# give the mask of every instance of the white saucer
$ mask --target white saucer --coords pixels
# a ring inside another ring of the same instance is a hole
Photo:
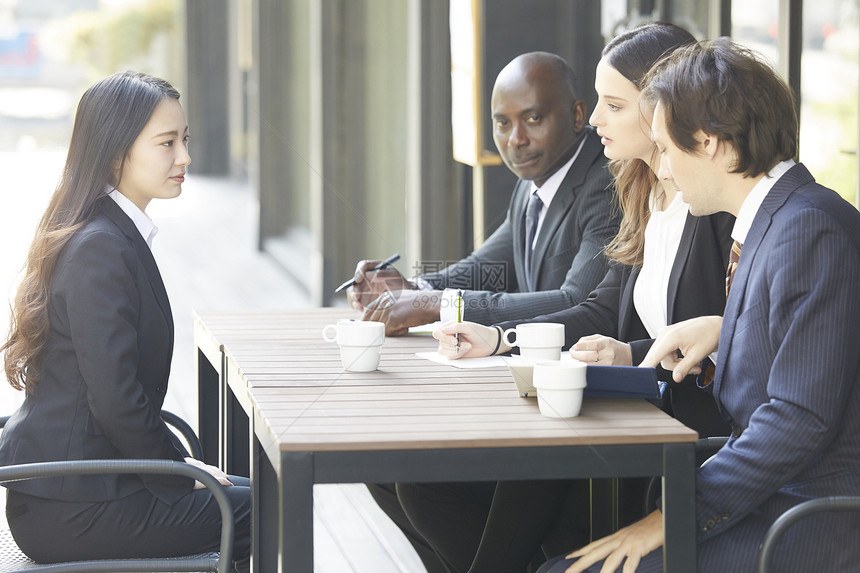
[[[519,394],[524,397],[536,397],[536,390],[533,385],[533,364],[524,363],[519,355],[511,355],[513,356],[503,357],[513,378]],[[561,361],[566,361],[575,362],[576,360],[571,357],[569,352],[563,351],[561,355]]]

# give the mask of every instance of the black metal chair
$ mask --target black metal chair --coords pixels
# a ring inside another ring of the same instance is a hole
[[[203,470],[186,463],[167,460],[84,460],[35,463],[0,467],[0,483],[73,474],[86,475],[106,473],[159,474],[181,475],[195,479],[211,490],[221,511],[222,523],[220,553],[210,553],[172,558],[161,558],[84,561],[58,564],[37,564],[25,556],[16,545],[4,520],[0,529],[0,573],[24,571],[32,571],[58,573],[77,572],[81,573],[98,572],[213,572],[228,573],[232,567],[232,556],[235,524],[231,504],[218,480]],[[174,414],[162,410],[162,416],[168,424],[173,425],[185,439],[193,456],[199,459],[201,450],[199,441],[190,426]],[[9,417],[0,417],[0,428],[4,427]]]
[[[840,497],[829,497],[810,500],[802,503],[786,511],[772,524],[767,533],[760,553],[758,567],[759,573],[771,573],[773,566],[773,561],[777,544],[782,535],[793,525],[798,521],[812,514],[829,511],[860,511],[860,496],[842,496]]]
[[[802,503],[786,511],[772,524],[766,535],[759,555],[758,568],[759,573],[771,573],[773,569],[773,561],[777,544],[782,535],[799,520],[816,513],[831,511],[860,511],[860,496],[840,496],[815,499]],[[702,463],[709,457],[714,454],[728,441],[727,437],[712,437],[700,439],[696,445],[697,462]],[[653,479],[649,486],[647,511],[653,510],[659,491],[659,480]]]

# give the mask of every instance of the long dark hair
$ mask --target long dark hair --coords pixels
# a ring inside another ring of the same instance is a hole
[[[610,259],[626,265],[641,265],[644,257],[644,233],[650,214],[649,200],[652,189],[657,185],[658,180],[650,164],[638,159],[612,160],[609,167],[615,178],[616,188],[622,213],[622,219],[618,233],[607,247],[606,252]],[[641,90],[648,73],[654,65],[680,47],[695,44],[695,38],[684,29],[669,23],[656,22],[645,24],[616,36],[605,47],[602,54],[607,63]],[[652,163],[656,160],[656,150]]]
[[[49,324],[47,308],[52,275],[58,256],[73,234],[92,218],[96,202],[108,188],[119,184],[129,150],[159,104],[167,98],[179,99],[179,92],[166,81],[142,73],[122,72],[110,76],[96,83],[86,91],[79,102],[67,157],[61,178],[37,229],[24,266],[24,276],[13,301],[10,331],[0,351],[4,352],[5,370],[9,382],[14,388],[30,390],[38,380],[42,351],[49,332]]]

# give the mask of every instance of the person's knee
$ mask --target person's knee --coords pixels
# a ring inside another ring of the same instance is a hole
[[[485,517],[491,503],[495,483],[477,482],[473,483],[405,483],[396,485],[397,498],[409,520],[420,533],[439,526],[439,521],[470,517],[477,512]]]
[[[366,486],[371,496],[377,504],[387,513],[389,509],[395,507],[399,509],[399,503],[394,483],[367,483]]]

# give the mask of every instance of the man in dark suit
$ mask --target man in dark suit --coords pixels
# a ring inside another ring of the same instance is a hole
[[[703,317],[673,325],[661,333],[642,364],[672,367],[675,381],[702,368],[696,365],[710,353],[717,360],[714,381],[700,380],[700,385],[711,391],[725,420],[733,427],[729,443],[699,469],[696,477],[697,571],[754,571],[765,532],[784,511],[811,498],[860,494],[860,339],[855,332],[860,318],[860,213],[831,190],[817,184],[805,167],[792,161],[797,149],[797,120],[792,92],[776,73],[754,54],[724,38],[678,53],[655,72],[643,95],[657,102],[652,135],[663,157],[663,172],[671,176],[695,215],[725,211],[738,216],[732,235],[741,246],[735,270],[726,283],[730,286],[724,316]],[[856,571],[860,556],[856,541],[860,532],[860,516],[849,512],[805,518],[788,532],[776,548],[775,570],[782,572]],[[571,560],[557,562],[546,570],[577,572],[606,557],[605,570],[614,570],[626,558],[625,571],[662,571],[662,516],[657,510],[643,520],[572,554],[582,558],[568,570]]]
[[[458,306],[464,311],[461,318],[488,324],[504,320],[520,319],[573,306],[583,300],[606,274],[607,266],[602,250],[618,230],[619,214],[614,203],[611,181],[599,136],[586,124],[587,114],[585,103],[577,97],[574,74],[566,62],[557,55],[538,52],[519,55],[498,74],[491,101],[495,143],[506,165],[520,178],[513,193],[505,222],[469,256],[439,272],[408,280],[392,267],[378,272],[368,272],[378,261],[361,261],[356,268],[356,285],[347,292],[354,307],[365,311],[365,319],[386,321],[388,334],[403,334],[412,326],[456,318],[455,310]],[[431,573],[446,570],[426,541],[415,531],[399,503],[393,484],[369,484],[369,490],[378,504],[404,532]],[[533,195],[541,198],[528,273],[526,267],[528,205]]]
[[[605,275],[607,268],[603,248],[617,232],[619,220],[599,135],[586,124],[586,103],[577,97],[573,72],[563,59],[550,53],[535,52],[518,56],[497,75],[491,100],[494,141],[506,165],[520,178],[512,196],[506,220],[480,247],[467,257],[441,271],[407,280],[392,267],[378,272],[368,272],[378,261],[361,261],[356,268],[356,285],[347,292],[354,307],[365,311],[365,319],[386,321],[388,334],[402,334],[411,326],[456,318],[457,308],[462,310],[461,318],[484,324],[520,319],[564,309],[581,302]],[[528,212],[530,201],[535,204],[534,224]]]

